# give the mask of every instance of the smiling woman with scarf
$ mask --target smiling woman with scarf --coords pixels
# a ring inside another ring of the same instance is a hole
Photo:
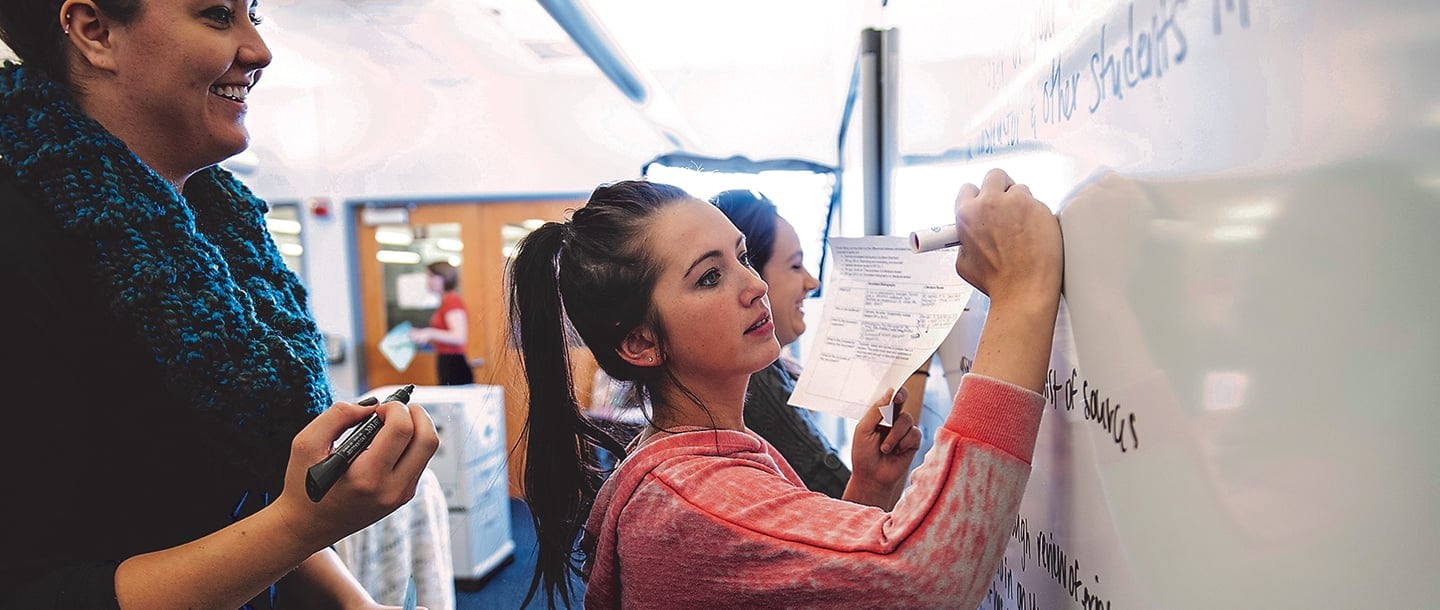
[[[373,407],[331,402],[319,333],[308,311],[304,289],[283,264],[262,223],[266,205],[216,163],[246,148],[245,98],[272,57],[258,33],[254,4],[229,0],[37,0],[0,3],[0,35],[22,60],[0,67],[0,281],[10,357],[0,371],[8,433],[0,448],[7,498],[0,526],[0,607],[65,608],[269,607],[280,601],[299,607],[379,608],[341,566],[328,545],[380,518],[408,500],[439,440],[424,409],[393,403]],[[376,440],[322,502],[312,503],[302,492],[305,468],[321,460],[339,434],[377,409],[385,423]]]

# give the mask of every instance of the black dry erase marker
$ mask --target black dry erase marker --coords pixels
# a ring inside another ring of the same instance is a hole
[[[320,502],[360,453],[370,445],[383,424],[377,413],[373,413],[346,437],[334,451],[322,461],[308,469],[306,479],[306,489],[308,497],[314,502]],[[393,392],[384,402],[398,401],[406,405],[415,386],[407,385]],[[373,397],[357,403],[366,406],[377,403]]]

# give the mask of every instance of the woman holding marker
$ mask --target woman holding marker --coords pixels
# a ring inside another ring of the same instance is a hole
[[[0,385],[24,393],[4,414],[12,434],[0,447],[9,495],[0,524],[0,608],[160,608],[379,607],[338,562],[328,545],[384,516],[409,499],[439,440],[424,409],[394,402],[373,406],[331,402],[319,332],[307,310],[305,290],[285,267],[263,224],[265,204],[216,164],[248,146],[245,98],[272,57],[258,31],[254,2],[167,0],[30,0],[0,3],[0,37],[22,60],[0,68],[0,251],[7,340],[28,353],[0,368]],[[384,423],[320,503],[305,496],[305,469],[323,460],[341,432],[374,414]]]
[[[804,301],[820,284],[804,265],[804,255],[798,234],[792,225],[780,215],[775,204],[766,195],[747,189],[722,191],[710,199],[745,236],[752,267],[766,283],[777,342],[783,347],[795,342],[806,329],[803,307]],[[809,489],[836,498],[843,498],[851,473],[829,441],[819,430],[808,412],[787,404],[799,374],[799,364],[783,356],[751,376],[745,400],[744,419],[746,426],[769,442],[785,459]],[[918,447],[920,431],[912,425],[918,413],[901,413],[898,417],[910,418],[901,427],[910,431],[902,447],[911,454]],[[918,411],[919,400],[907,401],[908,387],[897,391],[896,402]]]
[[[750,375],[774,362],[780,353],[765,284],[750,266],[745,237],[714,207],[673,187],[640,181],[600,186],[568,222],[546,224],[522,240],[510,271],[511,311],[530,389],[525,487],[541,546],[532,591],[568,600],[572,572],[587,576],[586,607],[732,607],[976,607],[997,567],[1023,492],[1042,410],[1042,388],[1058,306],[1063,255],[1057,218],[1001,171],[988,173],[982,187],[963,186],[956,207],[957,230],[966,243],[956,260],[956,272],[991,297],[992,305],[978,354],[926,461],[912,476],[911,491],[895,503],[886,482],[902,478],[911,460],[893,444],[909,430],[857,437],[853,459],[855,469],[843,502],[808,490],[775,448],[746,428],[743,403]],[[608,480],[594,467],[592,444],[624,456],[627,450],[586,417],[577,402],[566,362],[571,327],[610,376],[628,383],[653,406],[652,421]],[[874,430],[880,410],[873,409],[858,426]]]

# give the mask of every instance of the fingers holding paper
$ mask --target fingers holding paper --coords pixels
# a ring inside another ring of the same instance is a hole
[[[890,510],[899,499],[915,453],[919,448],[921,436],[912,416],[899,410],[907,396],[906,390],[901,388],[892,395],[887,389],[887,397],[869,409],[857,424],[852,445],[852,462],[854,469],[844,496],[846,500]],[[894,421],[890,426],[883,423],[882,409],[894,409]]]

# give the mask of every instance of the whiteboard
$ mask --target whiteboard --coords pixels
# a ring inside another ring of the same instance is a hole
[[[1024,3],[1025,36],[992,57],[909,67],[901,78],[943,93],[946,108],[929,107],[932,133],[903,143],[904,149],[1006,167],[1009,155],[1051,154],[1076,169],[1058,206],[1065,242],[1065,295],[1053,350],[1045,414],[1026,496],[984,608],[1440,608],[1440,404],[1434,389],[1440,360],[1440,39],[1440,2],[1269,1],[1255,0],[1117,2],[1057,1]],[[947,339],[941,358],[952,379],[969,363],[986,308],[982,297]],[[914,22],[900,28],[972,27]]]

